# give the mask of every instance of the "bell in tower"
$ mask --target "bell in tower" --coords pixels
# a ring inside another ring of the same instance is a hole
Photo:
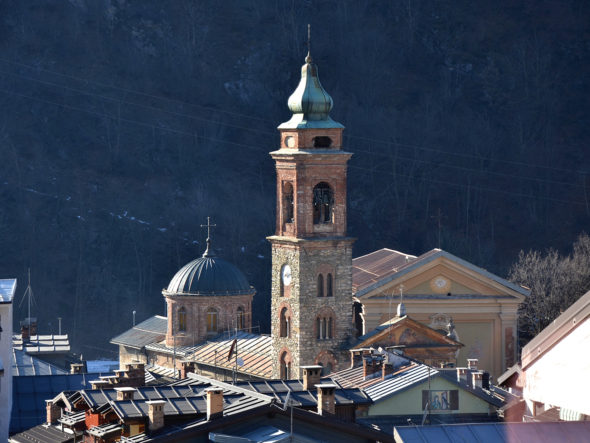
[[[346,235],[346,185],[347,163],[352,154],[342,150],[342,132],[344,127],[329,116],[334,101],[320,83],[317,67],[308,51],[298,86],[288,100],[288,107],[292,114],[291,119],[280,125],[280,148],[270,153],[276,164],[277,182],[276,234],[268,238],[272,246],[272,323],[274,378],[299,378],[301,366],[321,364],[326,373],[341,366],[347,357],[341,354],[352,335],[352,239]]]

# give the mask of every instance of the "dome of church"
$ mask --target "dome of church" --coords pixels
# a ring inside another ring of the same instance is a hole
[[[222,259],[215,256],[210,250],[209,240],[207,248],[203,256],[187,264],[179,270],[169,283],[168,288],[163,291],[165,295],[219,296],[225,296],[253,294],[255,291],[249,284],[244,274],[234,265]]]

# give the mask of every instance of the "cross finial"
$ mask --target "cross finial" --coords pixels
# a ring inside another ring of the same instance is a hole
[[[202,227],[206,227],[207,229],[207,237],[206,241],[207,247],[203,255],[203,257],[210,257],[214,256],[213,252],[211,248],[211,228],[216,227],[216,224],[211,224],[209,215],[207,218],[207,224],[205,225],[201,224],[200,226]]]
[[[307,55],[305,59],[306,63],[310,63],[312,62],[311,51],[311,26],[312,25],[308,24],[308,39],[307,41],[308,51]]]

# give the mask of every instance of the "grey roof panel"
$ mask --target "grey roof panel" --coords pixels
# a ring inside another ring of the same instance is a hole
[[[167,331],[167,318],[162,316],[158,315],[151,317],[110,340],[111,344],[127,346],[138,349],[145,347],[146,345],[158,342],[164,339]]]

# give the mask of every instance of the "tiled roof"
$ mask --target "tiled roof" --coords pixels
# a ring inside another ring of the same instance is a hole
[[[353,291],[354,293],[368,286],[376,283],[384,277],[393,273],[400,267],[405,264],[416,259],[415,256],[406,254],[401,252],[384,248],[366,255],[353,259],[352,275],[353,283]]]
[[[237,334],[237,357],[243,360],[243,365],[238,367],[239,372],[248,374],[264,378],[270,378],[272,374],[272,362],[271,358],[272,344],[272,339],[270,336],[253,334],[242,331]],[[233,342],[234,338],[229,339],[221,339],[207,343],[197,347],[190,358],[198,363],[207,365],[220,367],[229,370],[233,370],[235,366],[235,362],[234,358],[228,361],[227,357]]]
[[[44,424],[28,429],[22,433],[10,436],[11,442],[20,443],[68,443],[76,441],[81,441],[83,438],[82,433],[77,432],[76,435],[69,433],[65,433],[57,426],[47,426]]]
[[[32,335],[28,341],[23,342],[21,334],[15,334],[12,339],[13,343],[13,348],[19,350],[23,350],[30,354],[64,354],[70,352],[70,346],[68,336],[67,334],[63,335]]]
[[[17,281],[16,279],[0,279],[0,303],[12,303],[16,289]]]
[[[130,329],[115,337],[109,341],[113,344],[126,346],[138,349],[142,349],[146,345],[162,341],[165,337],[167,328],[167,318],[162,316],[156,315],[138,324]]]
[[[353,292],[355,296],[360,297],[419,267],[424,265],[438,258],[443,257],[483,276],[523,296],[528,295],[530,291],[488,271],[440,249],[433,249],[417,257],[386,249],[381,249],[370,254],[353,259]]]

